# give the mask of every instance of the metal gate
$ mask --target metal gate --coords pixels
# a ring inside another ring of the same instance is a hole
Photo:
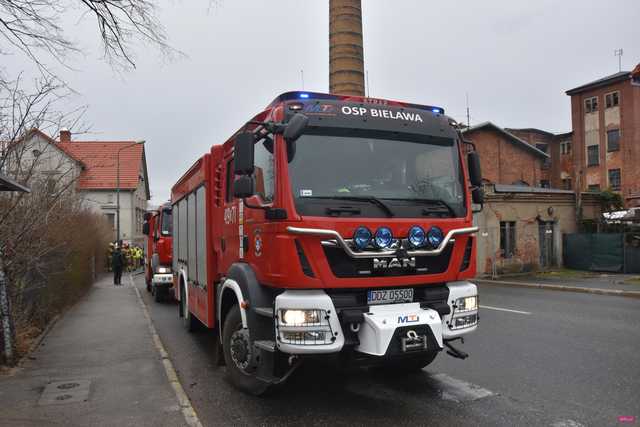
[[[543,268],[549,268],[555,266],[554,239],[554,222],[550,221],[539,221],[539,235],[540,257],[540,266]]]

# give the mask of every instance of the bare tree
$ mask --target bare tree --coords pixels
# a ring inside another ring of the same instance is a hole
[[[0,40],[4,39],[6,46],[0,45],[0,53],[10,53],[10,47],[21,51],[44,71],[48,71],[44,55],[60,61],[69,54],[79,52],[78,47],[69,39],[60,22],[62,17],[75,5],[84,9],[84,16],[95,20],[102,41],[105,58],[114,65],[128,67],[135,67],[132,51],[132,43],[137,40],[152,44],[166,54],[179,53],[168,44],[166,33],[157,16],[157,0],[75,0],[71,1],[51,0],[0,0]]]

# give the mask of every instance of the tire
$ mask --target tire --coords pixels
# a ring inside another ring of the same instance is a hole
[[[270,384],[257,379],[251,371],[251,354],[244,352],[247,348],[251,348],[250,331],[242,327],[242,322],[239,305],[234,305],[230,310],[227,315],[224,322],[222,338],[223,353],[226,367],[227,376],[231,383],[237,388],[247,393],[257,396],[263,395],[268,392],[270,388]],[[246,368],[239,366],[246,363]]]
[[[188,304],[188,299],[186,295],[185,287],[184,282],[181,286],[180,312],[182,316],[182,321],[184,329],[188,332],[194,332],[198,330],[198,326],[199,321],[193,316],[189,309]]]
[[[422,355],[411,358],[403,358],[399,360],[395,360],[386,362],[381,366],[384,371],[400,374],[408,374],[418,372],[433,362],[438,354],[438,351],[431,351]]]

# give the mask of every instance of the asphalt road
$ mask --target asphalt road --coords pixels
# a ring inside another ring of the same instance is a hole
[[[467,339],[463,349],[472,355],[465,361],[454,359],[443,353],[421,374],[408,378],[400,378],[362,369],[346,373],[321,364],[304,364],[282,389],[267,398],[249,397],[234,389],[225,379],[225,368],[215,366],[212,359],[213,336],[205,331],[194,334],[185,333],[178,319],[176,305],[169,303],[158,304],[144,291],[143,278],[138,276],[135,284],[141,289],[155,326],[173,362],[182,384],[204,426],[225,425],[493,425],[595,426],[618,425],[618,416],[640,416],[640,299],[488,286],[480,288],[481,316],[480,330]]]

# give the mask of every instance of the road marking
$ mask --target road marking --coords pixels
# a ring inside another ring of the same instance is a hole
[[[494,393],[486,389],[468,382],[451,377],[443,373],[431,375],[429,376],[438,382],[437,386],[445,386],[440,388],[441,398],[445,400],[453,401],[458,403],[472,401],[495,395]]]
[[[173,388],[181,410],[188,426],[193,427],[203,427],[192,405],[181,384],[171,361],[156,331],[145,303],[133,279],[133,275],[129,274],[131,285],[134,289],[142,309],[152,336],[153,342],[161,357],[167,378]]]
[[[485,309],[500,311],[509,312],[519,314],[527,315],[531,315],[533,313],[529,312],[516,310],[489,306],[481,305],[478,307]]]

